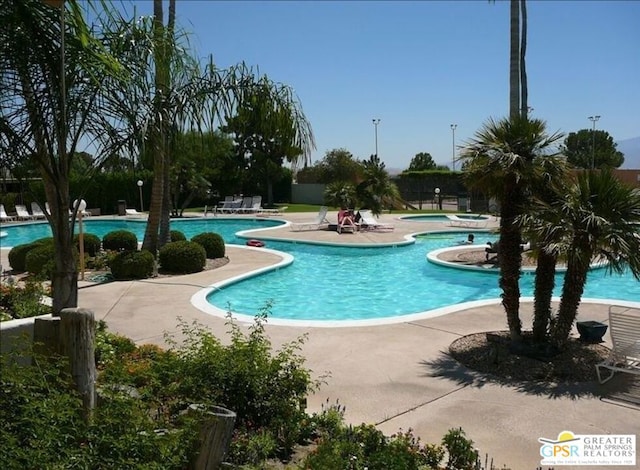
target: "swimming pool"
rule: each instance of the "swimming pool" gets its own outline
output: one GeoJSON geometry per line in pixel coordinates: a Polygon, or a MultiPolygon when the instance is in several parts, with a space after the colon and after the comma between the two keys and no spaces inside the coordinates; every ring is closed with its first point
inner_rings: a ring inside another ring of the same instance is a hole
{"type": "MultiPolygon", "coordinates": [[[[242,243],[241,239],[234,235],[238,232],[244,230],[253,230],[279,226],[286,222],[280,220],[260,218],[250,219],[234,219],[215,217],[212,218],[171,220],[171,229],[183,232],[188,239],[199,233],[212,231],[220,234],[227,243],[242,243]]],[[[8,234],[0,239],[1,248],[6,248],[30,242],[40,238],[51,237],[52,233],[49,224],[45,222],[34,223],[3,227],[3,231],[8,234]]],[[[109,232],[116,230],[126,230],[135,233],[139,242],[142,242],[147,221],[141,220],[123,219],[106,220],[108,219],[94,220],[85,220],[83,224],[84,232],[94,234],[101,238],[109,232]]]]}
{"type": "MultiPolygon", "coordinates": [[[[332,246],[269,240],[268,248],[289,254],[293,259],[293,263],[257,274],[219,283],[194,295],[192,302],[203,311],[222,316],[229,310],[251,317],[258,313],[268,302],[272,304],[270,315],[273,320],[293,320],[319,322],[355,322],[384,318],[390,321],[403,321],[415,314],[473,301],[483,301],[500,297],[497,272],[464,272],[426,262],[426,252],[451,246],[465,237],[466,231],[420,234],[413,244],[374,248],[332,246]]],[[[270,219],[235,219],[211,218],[172,221],[172,229],[183,231],[188,238],[204,231],[216,231],[229,243],[244,245],[244,240],[234,235],[239,231],[274,227],[284,222],[270,219]]],[[[605,299],[612,298],[630,301],[640,301],[640,285],[629,272],[622,275],[605,275],[605,269],[591,271],[583,298],[605,299]]],[[[143,221],[119,220],[86,221],[85,232],[101,236],[115,229],[131,230],[142,240],[145,225],[143,221]]],[[[3,229],[9,233],[2,240],[2,246],[24,243],[50,234],[47,224],[29,224],[3,229]]],[[[532,296],[534,275],[524,275],[521,279],[522,296],[532,296]]],[[[562,274],[557,274],[555,295],[559,295],[562,284],[562,274]]],[[[495,235],[484,233],[482,241],[495,239],[495,235]]]]}

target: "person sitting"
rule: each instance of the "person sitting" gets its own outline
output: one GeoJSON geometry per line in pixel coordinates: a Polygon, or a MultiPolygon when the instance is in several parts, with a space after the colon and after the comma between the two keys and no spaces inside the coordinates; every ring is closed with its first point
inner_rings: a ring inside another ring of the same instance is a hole
{"type": "Polygon", "coordinates": [[[490,254],[496,255],[492,257],[491,260],[497,260],[497,258],[499,254],[499,241],[495,241],[497,242],[487,242],[488,246],[485,250],[485,257],[486,261],[490,261],[490,254]]]}
{"type": "Polygon", "coordinates": [[[337,232],[341,234],[343,230],[350,230],[352,233],[358,230],[358,226],[354,219],[355,219],[353,211],[342,207],[338,213],[338,219],[337,232]]]}
{"type": "Polygon", "coordinates": [[[474,243],[474,234],[469,234],[466,240],[461,240],[463,241],[458,242],[458,245],[469,245],[474,243]]]}

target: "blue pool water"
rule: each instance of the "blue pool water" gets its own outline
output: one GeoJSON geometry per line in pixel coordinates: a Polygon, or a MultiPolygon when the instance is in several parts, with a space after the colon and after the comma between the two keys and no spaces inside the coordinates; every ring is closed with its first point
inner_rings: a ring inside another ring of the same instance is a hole
{"type": "MultiPolygon", "coordinates": [[[[259,312],[267,303],[273,303],[270,312],[272,318],[306,320],[358,320],[407,315],[471,301],[500,298],[497,272],[467,272],[432,264],[426,261],[426,253],[435,249],[452,246],[459,240],[466,238],[466,231],[419,235],[414,244],[393,247],[373,248],[338,247],[276,241],[267,241],[267,248],[286,252],[293,256],[294,262],[288,266],[214,288],[206,297],[207,301],[218,308],[252,316],[259,312]]],[[[244,244],[244,240],[235,235],[238,231],[276,226],[282,222],[262,219],[248,220],[212,218],[206,219],[172,221],[172,229],[183,231],[188,238],[204,231],[213,231],[221,234],[227,243],[244,244]]],[[[640,301],[640,285],[629,272],[622,275],[607,274],[603,268],[591,271],[583,297],[640,301]]],[[[0,240],[4,248],[50,235],[47,224],[35,224],[3,228],[8,234],[0,240]]],[[[124,229],[134,231],[141,241],[144,233],[144,222],[115,220],[111,221],[86,221],[85,232],[102,236],[111,230],[124,229]]],[[[534,276],[525,274],[521,279],[522,296],[532,296],[534,276]]],[[[556,295],[560,294],[562,274],[556,276],[556,295]]],[[[480,236],[482,241],[495,239],[495,235],[484,233],[480,236]]]]}

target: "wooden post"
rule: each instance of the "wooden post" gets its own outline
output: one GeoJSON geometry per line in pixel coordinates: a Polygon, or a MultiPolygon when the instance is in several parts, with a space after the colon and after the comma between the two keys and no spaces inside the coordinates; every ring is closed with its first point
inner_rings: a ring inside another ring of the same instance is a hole
{"type": "Polygon", "coordinates": [[[95,324],[94,313],[90,310],[79,308],[67,308],[60,311],[61,325],[61,335],[62,350],[69,360],[73,380],[82,398],[87,420],[89,420],[96,401],[95,385],[96,379],[95,354],[95,324]]]}
{"type": "Polygon", "coordinates": [[[202,417],[202,422],[200,434],[200,438],[201,446],[197,457],[193,465],[191,466],[192,470],[216,470],[220,468],[229,446],[231,439],[236,417],[236,413],[223,407],[215,406],[208,407],[200,404],[191,404],[188,410],[189,413],[199,413],[202,417]]]}

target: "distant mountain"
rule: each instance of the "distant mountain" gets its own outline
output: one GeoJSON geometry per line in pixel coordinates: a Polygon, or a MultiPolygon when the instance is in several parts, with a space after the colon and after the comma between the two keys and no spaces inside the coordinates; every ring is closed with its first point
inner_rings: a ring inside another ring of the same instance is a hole
{"type": "Polygon", "coordinates": [[[624,164],[619,168],[624,169],[640,169],[640,136],[634,138],[622,140],[617,142],[617,150],[624,154],[624,164]]]}

